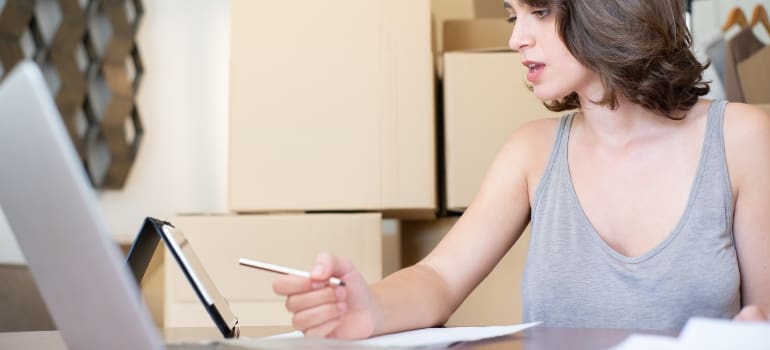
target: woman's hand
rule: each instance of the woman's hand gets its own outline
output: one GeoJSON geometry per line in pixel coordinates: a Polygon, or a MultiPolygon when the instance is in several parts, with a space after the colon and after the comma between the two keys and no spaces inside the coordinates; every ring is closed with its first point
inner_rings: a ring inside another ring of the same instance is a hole
{"type": "Polygon", "coordinates": [[[770,321],[770,316],[758,307],[753,305],[750,305],[743,308],[733,319],[735,321],[763,321],[767,322],[770,321]]]}
{"type": "Polygon", "coordinates": [[[322,252],[317,258],[309,278],[286,275],[278,277],[273,281],[273,289],[276,294],[286,297],[286,309],[293,314],[292,325],[309,337],[350,339],[360,339],[370,337],[375,329],[377,318],[372,293],[367,283],[349,260],[341,258],[322,252]],[[339,278],[344,282],[344,286],[329,285],[328,280],[331,276],[339,278]]]}

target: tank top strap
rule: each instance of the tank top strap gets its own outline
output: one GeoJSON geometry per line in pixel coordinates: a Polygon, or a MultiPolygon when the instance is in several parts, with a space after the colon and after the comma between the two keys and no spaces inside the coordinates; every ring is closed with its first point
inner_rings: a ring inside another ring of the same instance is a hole
{"type": "Polygon", "coordinates": [[[727,100],[714,100],[711,104],[708,114],[707,127],[702,154],[702,161],[704,164],[699,168],[698,179],[707,182],[710,186],[714,186],[720,189],[724,197],[725,205],[724,204],[725,213],[731,233],[732,233],[732,213],[734,209],[732,199],[732,187],[728,169],[724,135],[724,123],[727,100]]]}
{"type": "MultiPolygon", "coordinates": [[[[706,137],[707,139],[705,144],[710,144],[714,146],[713,149],[718,152],[720,152],[723,157],[724,155],[725,146],[724,143],[724,114],[726,106],[728,102],[727,100],[714,100],[709,108],[708,115],[706,137]]],[[[718,157],[720,154],[716,154],[718,157]]]]}
{"type": "Polygon", "coordinates": [[[552,149],[543,176],[542,176],[535,193],[535,197],[533,203],[532,214],[535,210],[544,190],[548,187],[555,175],[553,175],[557,170],[566,165],[567,156],[566,158],[570,130],[576,112],[567,114],[561,117],[552,149]]]}

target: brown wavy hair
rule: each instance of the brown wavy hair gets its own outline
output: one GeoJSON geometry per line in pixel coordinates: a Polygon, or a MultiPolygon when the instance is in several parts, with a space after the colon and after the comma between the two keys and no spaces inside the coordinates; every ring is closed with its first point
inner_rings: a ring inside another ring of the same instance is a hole
{"type": "MultiPolygon", "coordinates": [[[[685,23],[683,0],[509,0],[518,1],[531,7],[549,8],[555,16],[558,33],[570,52],[581,64],[598,73],[605,88],[604,96],[598,101],[591,102],[617,109],[619,96],[672,119],[682,119],[676,112],[689,110],[699,98],[709,92],[709,86],[703,79],[703,72],[709,65],[700,63],[691,51],[692,37],[685,23]]],[[[545,107],[552,111],[562,111],[579,108],[580,104],[577,94],[574,92],[562,99],[544,102],[545,107]]]]}

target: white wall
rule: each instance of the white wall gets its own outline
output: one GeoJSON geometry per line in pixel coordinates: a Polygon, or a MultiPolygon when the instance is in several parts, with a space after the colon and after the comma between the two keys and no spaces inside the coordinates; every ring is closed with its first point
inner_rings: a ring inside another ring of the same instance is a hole
{"type": "Polygon", "coordinates": [[[146,129],[144,141],[125,188],[120,191],[108,191],[101,193],[101,200],[112,232],[121,237],[134,235],[146,216],[168,217],[181,212],[224,212],[226,207],[227,138],[230,25],[230,0],[154,0],[144,2],[145,12],[137,38],[146,70],[137,99],[146,129]]]}
{"type": "MultiPolygon", "coordinates": [[[[145,216],[167,217],[184,212],[222,212],[226,210],[226,198],[228,87],[230,0],[144,0],[145,13],[137,36],[145,68],[145,73],[137,98],[146,133],[137,159],[124,189],[120,191],[105,191],[99,195],[111,232],[122,240],[130,239],[139,228],[145,216]]],[[[24,262],[4,217],[0,214],[0,262],[24,262]]]]}

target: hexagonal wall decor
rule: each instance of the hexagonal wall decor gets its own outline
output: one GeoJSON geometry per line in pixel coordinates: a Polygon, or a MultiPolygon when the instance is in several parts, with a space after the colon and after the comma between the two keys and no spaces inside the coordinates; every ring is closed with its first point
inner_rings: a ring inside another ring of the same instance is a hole
{"type": "Polygon", "coordinates": [[[26,59],[34,60],[40,65],[63,120],[93,185],[105,189],[119,189],[124,186],[136,157],[144,131],[135,98],[144,70],[135,37],[144,9],[140,0],[5,0],[0,3],[0,80],[20,61],[26,59]]]}

